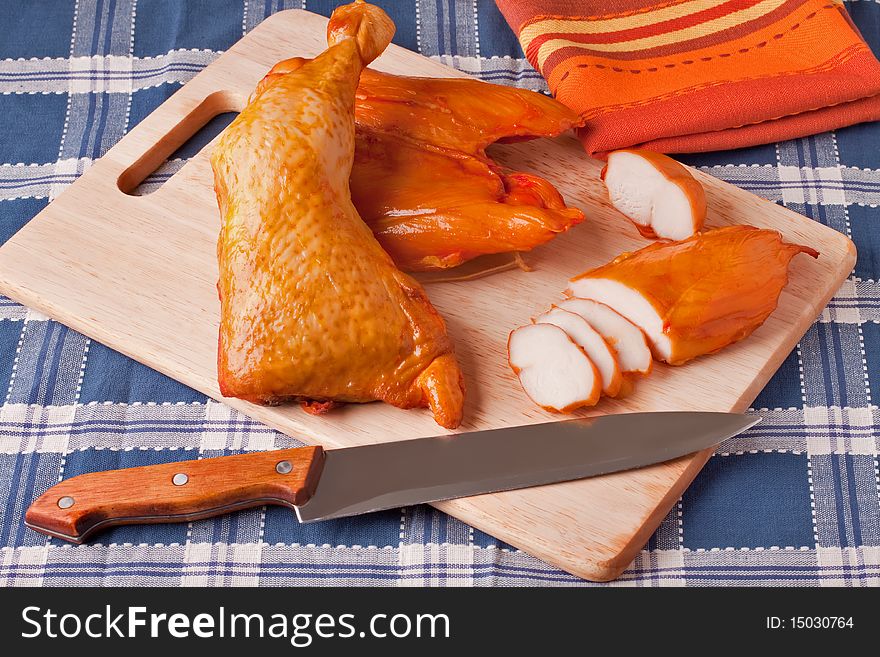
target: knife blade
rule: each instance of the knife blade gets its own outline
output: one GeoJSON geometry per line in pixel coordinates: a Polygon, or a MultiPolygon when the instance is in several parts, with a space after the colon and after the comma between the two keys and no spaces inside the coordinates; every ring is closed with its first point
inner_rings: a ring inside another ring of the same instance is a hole
{"type": "Polygon", "coordinates": [[[24,524],[37,531],[79,544],[97,531],[116,525],[193,521],[251,507],[274,504],[292,507],[302,523],[422,503],[561,482],[646,466],[710,448],[758,423],[759,417],[728,413],[696,412],[651,412],[601,416],[327,450],[317,447],[304,447],[92,473],[73,477],[50,488],[29,507],[24,524]]]}

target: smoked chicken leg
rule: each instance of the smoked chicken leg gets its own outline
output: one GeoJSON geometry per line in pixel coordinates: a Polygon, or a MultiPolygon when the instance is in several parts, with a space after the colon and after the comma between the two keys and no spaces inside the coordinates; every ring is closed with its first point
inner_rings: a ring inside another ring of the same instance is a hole
{"type": "MultiPolygon", "coordinates": [[[[544,243],[583,220],[582,211],[568,207],[550,182],[533,174],[505,171],[488,157],[484,149],[494,142],[555,136],[582,123],[578,115],[554,99],[527,90],[500,86],[465,78],[421,78],[392,75],[367,69],[363,72],[356,96],[356,149],[351,181],[352,201],[381,244],[403,270],[424,271],[453,267],[480,255],[527,250],[544,243]]],[[[260,84],[271,84],[274,78],[304,66],[308,59],[295,58],[279,62],[260,84]]]]}
{"type": "Polygon", "coordinates": [[[354,94],[363,68],[386,48],[394,32],[394,24],[380,8],[359,1],[336,9],[328,25],[329,48],[313,61],[261,84],[249,103],[221,137],[211,157],[221,218],[218,246],[221,321],[217,372],[222,394],[261,403],[276,403],[291,399],[321,403],[381,401],[403,408],[429,406],[439,424],[452,429],[461,422],[464,389],[462,377],[442,320],[418,283],[398,270],[361,219],[350,199],[349,180],[354,154],[354,94]]]}

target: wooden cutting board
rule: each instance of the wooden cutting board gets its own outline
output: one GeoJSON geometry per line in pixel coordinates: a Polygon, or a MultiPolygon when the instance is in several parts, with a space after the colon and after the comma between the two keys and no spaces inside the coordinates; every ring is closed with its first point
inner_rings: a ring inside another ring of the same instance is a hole
{"type": "MultiPolygon", "coordinates": [[[[125,354],[219,400],[215,365],[218,324],[216,241],[219,221],[206,148],[152,195],[137,197],[126,194],[214,115],[239,110],[258,81],[276,61],[292,56],[312,56],[324,49],[325,17],[293,9],[270,17],[165,102],[0,249],[0,291],[125,354]]],[[[598,177],[600,163],[585,156],[572,136],[494,147],[492,154],[504,165],[544,176],[557,186],[569,203],[585,211],[587,221],[526,257],[534,272],[510,271],[470,282],[434,283],[427,287],[431,299],[446,320],[469,388],[462,432],[559,419],[531,405],[507,365],[505,348],[508,332],[559,299],[569,277],[646,244],[626,220],[610,208],[598,177]]],[[[710,226],[738,223],[778,229],[790,241],[811,245],[822,253],[818,260],[800,256],[793,261],[790,281],[773,316],[749,340],[680,368],[658,367],[626,400],[603,400],[594,412],[670,410],[745,411],[848,274],[856,258],[853,244],[839,233],[697,171],[707,190],[710,226]]],[[[643,469],[574,482],[437,503],[436,507],[575,575],[594,580],[614,579],[630,562],[709,457],[707,452],[643,469]]],[[[303,441],[337,447],[439,434],[427,410],[402,411],[380,403],[347,406],[318,419],[293,406],[267,408],[228,398],[228,405],[303,441]]],[[[394,45],[374,64],[377,69],[400,74],[454,77],[462,74],[394,45]]]]}

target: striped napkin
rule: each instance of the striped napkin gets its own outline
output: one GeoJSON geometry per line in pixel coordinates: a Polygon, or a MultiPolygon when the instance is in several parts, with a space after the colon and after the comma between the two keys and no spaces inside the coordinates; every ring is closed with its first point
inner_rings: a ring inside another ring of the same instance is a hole
{"type": "Polygon", "coordinates": [[[600,155],[617,148],[641,146],[662,152],[696,152],[735,148],[799,137],[880,118],[880,66],[840,2],[825,0],[495,0],[517,35],[530,63],[544,75],[554,96],[589,119],[579,135],[588,153],[600,155]]]}

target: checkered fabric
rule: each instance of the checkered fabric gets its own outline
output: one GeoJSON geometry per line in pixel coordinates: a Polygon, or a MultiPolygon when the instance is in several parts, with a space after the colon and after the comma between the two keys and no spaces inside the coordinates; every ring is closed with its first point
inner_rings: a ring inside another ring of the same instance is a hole
{"type": "MultiPolygon", "coordinates": [[[[189,525],[114,528],[87,546],[71,547],[24,528],[21,517],[32,499],[60,479],[91,471],[291,446],[296,442],[27,308],[0,297],[0,498],[0,582],[6,585],[563,585],[587,584],[425,505],[310,525],[298,525],[286,509],[257,509],[189,525]]],[[[780,144],[683,158],[708,172],[852,236],[861,253],[854,272],[753,405],[765,421],[721,447],[616,585],[880,585],[880,475],[878,471],[878,409],[871,396],[880,386],[880,125],[874,123],[780,144]]],[[[328,15],[335,3],[321,0],[92,0],[41,2],[0,0],[0,240],[7,239],[161,102],[270,13],[295,6],[328,15]]],[[[396,43],[489,81],[544,90],[543,79],[528,65],[512,33],[490,0],[416,0],[383,3],[397,24],[396,43]]],[[[846,4],[871,47],[880,53],[880,3],[862,0],[846,4]]],[[[160,184],[225,123],[222,116],[148,180],[142,193],[160,184]]]]}

